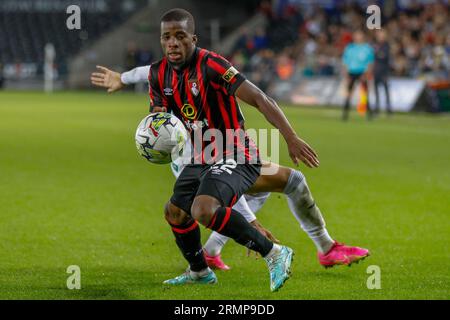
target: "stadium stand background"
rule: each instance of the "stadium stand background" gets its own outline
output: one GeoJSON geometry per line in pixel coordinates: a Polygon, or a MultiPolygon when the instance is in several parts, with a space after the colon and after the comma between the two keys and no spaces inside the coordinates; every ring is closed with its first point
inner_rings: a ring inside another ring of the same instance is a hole
{"type": "MultiPolygon", "coordinates": [[[[83,83],[94,64],[90,63],[94,60],[122,70],[133,65],[124,62],[128,50],[133,48],[147,54],[147,59],[143,59],[140,64],[147,63],[150,58],[160,58],[159,39],[159,17],[166,10],[175,6],[180,6],[179,1],[163,0],[79,0],[75,1],[63,0],[0,0],[0,67],[9,87],[38,88],[43,77],[44,48],[47,43],[53,43],[56,53],[55,68],[57,72],[57,81],[61,82],[61,87],[83,87],[83,83]],[[69,16],[66,12],[68,5],[78,5],[81,9],[81,30],[67,30],[66,21],[69,16]],[[79,80],[71,80],[71,72],[80,75],[79,80]],[[111,39],[112,44],[101,44],[106,38],[111,39]],[[78,64],[74,63],[78,58],[78,64]]],[[[245,1],[229,0],[225,5],[217,1],[183,1],[183,7],[193,10],[197,19],[197,25],[202,45],[211,47],[211,21],[218,21],[218,33],[223,36],[233,31],[237,25],[254,13],[258,1],[245,1]],[[239,7],[238,14],[232,10],[226,10],[230,5],[239,7]]]]}
{"type": "Polygon", "coordinates": [[[404,82],[393,82],[393,86],[414,87],[415,97],[404,97],[412,101],[423,101],[423,105],[430,105],[431,101],[444,100],[444,106],[433,106],[426,109],[439,110],[448,108],[448,90],[450,63],[450,25],[448,0],[401,0],[383,1],[289,0],[213,1],[187,0],[182,2],[173,0],[80,0],[76,1],[58,0],[2,0],[0,4],[0,64],[6,87],[42,88],[44,49],[45,43],[52,43],[56,50],[55,68],[57,88],[89,88],[89,74],[99,63],[120,71],[146,64],[160,57],[159,38],[159,18],[163,12],[170,8],[181,6],[191,11],[195,17],[201,46],[214,49],[227,57],[253,81],[279,99],[294,103],[329,104],[341,92],[342,80],[341,56],[345,47],[352,39],[352,31],[359,27],[365,30],[369,41],[373,40],[374,32],[364,27],[368,16],[365,11],[369,3],[377,3],[382,9],[382,25],[388,32],[392,56],[390,74],[404,82]],[[65,10],[71,4],[80,5],[82,15],[82,30],[69,30],[64,26],[68,15],[65,10]],[[425,97],[438,94],[438,98],[425,97]],[[298,100],[299,95],[307,100],[298,100]],[[433,91],[433,88],[445,89],[433,91]]]}
{"type": "MultiPolygon", "coordinates": [[[[341,85],[339,79],[343,77],[342,62],[341,58],[345,47],[352,41],[352,32],[357,29],[363,30],[369,43],[374,43],[376,31],[366,28],[366,9],[369,3],[376,3],[381,7],[382,17],[382,26],[387,32],[391,55],[389,74],[398,79],[417,79],[427,83],[430,88],[444,88],[439,93],[445,101],[444,110],[449,111],[450,43],[450,21],[448,1],[317,1],[313,6],[310,1],[295,0],[291,1],[262,1],[259,10],[267,19],[266,27],[247,31],[238,42],[230,59],[255,82],[278,98],[290,101],[286,96],[294,87],[318,78],[337,79],[328,99],[321,103],[328,104],[335,100],[336,92],[341,85]]],[[[437,92],[426,90],[422,94],[431,95],[437,92]]],[[[322,82],[315,86],[329,86],[322,82]]],[[[319,87],[318,94],[323,95],[323,90],[319,87]]],[[[312,99],[311,103],[317,103],[319,99],[312,99]]],[[[422,88],[416,81],[415,88],[422,88]]],[[[408,85],[405,81],[402,88],[408,85]]],[[[438,106],[430,108],[436,110],[438,106]]]]}
{"type": "Polygon", "coordinates": [[[77,54],[82,48],[91,44],[104,34],[125,20],[135,11],[144,6],[146,2],[141,0],[132,2],[115,0],[107,1],[80,1],[76,2],[83,8],[81,12],[82,29],[68,32],[66,25],[67,14],[65,9],[73,2],[67,1],[6,1],[0,2],[0,60],[4,67],[5,77],[13,79],[39,78],[43,74],[44,48],[47,43],[52,43],[56,51],[56,57],[55,66],[60,77],[66,76],[68,59],[77,54]]]}

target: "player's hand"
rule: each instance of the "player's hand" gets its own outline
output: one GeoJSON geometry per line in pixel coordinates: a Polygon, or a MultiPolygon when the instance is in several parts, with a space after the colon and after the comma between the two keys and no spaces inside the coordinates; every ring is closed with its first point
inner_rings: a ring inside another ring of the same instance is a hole
{"type": "Polygon", "coordinates": [[[255,228],[262,234],[266,237],[271,241],[278,244],[282,243],[269,231],[269,230],[265,228],[260,224],[258,220],[255,220],[251,222],[251,225],[255,228]]]}
{"type": "Polygon", "coordinates": [[[91,83],[96,86],[106,88],[108,93],[112,93],[120,90],[126,86],[121,82],[121,74],[102,66],[96,66],[99,72],[93,72],[91,75],[91,83]]]}
{"type": "Polygon", "coordinates": [[[297,136],[294,136],[288,140],[286,140],[287,142],[289,154],[293,162],[298,165],[300,161],[304,163],[307,166],[311,168],[318,167],[320,164],[317,154],[306,142],[297,136]]]}
{"type": "Polygon", "coordinates": [[[151,113],[166,112],[167,112],[167,108],[166,107],[162,107],[156,106],[151,109],[151,113]]]}
{"type": "MultiPolygon", "coordinates": [[[[267,238],[274,243],[280,244],[281,242],[268,230],[261,225],[258,220],[255,220],[249,223],[263,235],[267,238]]],[[[247,256],[250,257],[251,255],[252,250],[248,249],[247,252],[247,256]]],[[[258,253],[256,253],[256,257],[258,257],[258,253]]]]}

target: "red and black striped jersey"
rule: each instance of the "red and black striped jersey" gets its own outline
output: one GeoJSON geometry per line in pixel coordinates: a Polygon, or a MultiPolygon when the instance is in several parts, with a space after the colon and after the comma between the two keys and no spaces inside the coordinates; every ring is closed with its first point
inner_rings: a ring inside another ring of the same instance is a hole
{"type": "MultiPolygon", "coordinates": [[[[235,93],[236,89],[247,79],[236,70],[229,61],[218,54],[201,48],[196,48],[192,57],[181,69],[174,69],[165,57],[161,60],[151,65],[148,78],[149,82],[150,110],[155,106],[164,107],[184,122],[187,128],[191,133],[192,142],[198,146],[198,137],[206,137],[207,129],[216,129],[222,133],[223,148],[224,154],[221,159],[229,155],[231,151],[235,154],[240,150],[248,161],[258,152],[256,146],[245,134],[243,140],[237,136],[228,140],[226,138],[232,130],[243,131],[244,118],[240,109],[235,93]],[[231,141],[233,150],[229,150],[231,141]],[[200,128],[201,135],[197,134],[200,128]]],[[[206,147],[217,142],[217,138],[212,138],[210,142],[202,140],[201,145],[202,154],[206,147]]],[[[221,160],[216,157],[221,155],[215,154],[216,160],[221,160]]]]}

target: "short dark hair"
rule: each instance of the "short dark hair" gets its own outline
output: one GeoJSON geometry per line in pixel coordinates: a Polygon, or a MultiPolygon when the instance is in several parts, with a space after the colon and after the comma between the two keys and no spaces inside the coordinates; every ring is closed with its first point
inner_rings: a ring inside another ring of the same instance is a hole
{"type": "Polygon", "coordinates": [[[183,9],[179,8],[175,8],[170,10],[165,13],[164,14],[161,19],[161,22],[166,22],[177,21],[175,22],[187,21],[187,26],[188,30],[187,31],[192,34],[196,33],[195,32],[195,22],[194,18],[191,13],[183,9]]]}

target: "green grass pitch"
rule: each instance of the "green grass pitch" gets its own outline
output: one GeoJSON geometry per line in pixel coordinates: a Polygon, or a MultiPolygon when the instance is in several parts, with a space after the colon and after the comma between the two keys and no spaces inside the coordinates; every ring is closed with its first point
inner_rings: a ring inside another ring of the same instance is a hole
{"type": "MultiPolygon", "coordinates": [[[[89,93],[60,93],[48,95],[42,93],[0,92],[0,299],[433,299],[448,299],[450,295],[450,122],[449,116],[396,115],[392,118],[381,117],[370,123],[354,113],[348,123],[341,123],[339,110],[315,108],[284,108],[286,114],[301,136],[318,151],[322,163],[319,169],[300,168],[307,177],[315,198],[325,217],[330,234],[340,241],[369,248],[372,255],[361,264],[324,270],[318,263],[314,247],[289,211],[284,197],[274,193],[258,216],[261,222],[296,252],[292,277],[278,293],[270,293],[268,272],[263,259],[247,258],[245,249],[231,241],[224,249],[223,258],[233,269],[228,272],[218,272],[219,283],[214,286],[166,287],[161,282],[184,271],[186,265],[175,245],[172,234],[163,217],[162,208],[171,194],[174,179],[168,166],[151,165],[137,155],[134,143],[134,130],[147,111],[146,95],[89,93]],[[77,264],[81,269],[81,290],[68,290],[66,267],[77,264]],[[366,285],[370,264],[381,268],[381,290],[369,290],[366,285]]],[[[243,107],[248,128],[270,127],[254,108],[243,107]]],[[[281,164],[291,165],[284,143],[281,150],[281,164]]],[[[210,233],[202,227],[203,239],[210,233]]]]}

